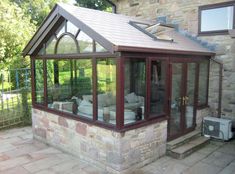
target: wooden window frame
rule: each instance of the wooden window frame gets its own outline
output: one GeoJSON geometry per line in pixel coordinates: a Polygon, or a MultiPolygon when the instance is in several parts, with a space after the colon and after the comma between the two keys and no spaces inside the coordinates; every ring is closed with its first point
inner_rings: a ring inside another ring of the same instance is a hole
{"type": "MultiPolygon", "coordinates": [[[[147,107],[148,107],[149,93],[150,92],[149,69],[151,64],[150,61],[155,59],[159,59],[166,60],[168,65],[169,65],[174,58],[177,62],[177,59],[180,58],[187,62],[205,60],[205,58],[209,61],[207,57],[202,58],[202,56],[192,56],[195,58],[189,58],[189,56],[178,56],[174,55],[145,53],[144,54],[138,53],[129,53],[119,52],[114,54],[102,53],[94,53],[86,54],[86,56],[77,54],[78,55],[51,55],[37,56],[35,57],[31,56],[32,76],[32,92],[33,108],[38,109],[61,116],[67,118],[98,126],[100,127],[118,132],[123,132],[152,124],[163,121],[169,119],[169,109],[164,115],[157,117],[150,117],[147,107]],[[48,95],[47,94],[47,82],[46,61],[51,59],[62,60],[71,58],[77,60],[82,59],[90,57],[92,63],[93,95],[93,119],[88,118],[80,116],[76,116],[76,117],[72,114],[48,108],[47,103],[47,98],[48,97],[44,96],[45,100],[43,105],[35,103],[35,79],[34,68],[35,60],[41,59],[45,62],[44,65],[44,95],[48,95]],[[145,115],[143,120],[138,121],[128,124],[124,125],[124,63],[126,58],[145,58],[146,62],[146,84],[145,115]],[[116,124],[110,124],[97,120],[97,84],[96,65],[97,59],[101,58],[112,58],[116,59],[116,109],[117,111],[116,124]]],[[[171,88],[169,77],[167,81],[166,80],[167,91],[166,97],[169,97],[169,93],[171,88]]],[[[167,76],[171,75],[170,74],[170,70],[167,66],[167,76]]],[[[166,104],[169,108],[169,98],[166,98],[167,102],[166,104]]],[[[197,110],[208,105],[203,106],[196,106],[197,110]]],[[[207,85],[207,102],[208,100],[208,87],[209,81],[207,85]]],[[[198,79],[197,77],[196,90],[198,87],[198,79]]],[[[209,68],[207,73],[209,74],[209,68]]],[[[207,79],[209,80],[209,75],[207,79]]]]}
{"type": "Polygon", "coordinates": [[[233,28],[231,29],[235,29],[235,3],[234,1],[230,1],[228,2],[224,2],[220,3],[212,4],[201,6],[199,6],[198,11],[198,34],[202,36],[205,35],[205,36],[210,35],[225,35],[229,33],[229,30],[228,29],[224,30],[220,30],[206,31],[201,31],[201,17],[202,17],[201,15],[203,10],[206,10],[219,8],[233,6],[233,28]]]}
{"type": "MultiPolygon", "coordinates": [[[[203,109],[209,107],[208,103],[209,91],[209,84],[210,68],[210,62],[208,59],[207,65],[208,63],[207,68],[207,80],[206,89],[207,87],[206,94],[206,102],[202,104],[199,104],[198,101],[197,99],[197,104],[195,105],[197,105],[197,109],[200,109],[198,110],[203,109]]],[[[197,93],[197,97],[198,99],[199,93],[199,89],[200,81],[199,83],[200,69],[200,63],[197,63],[197,80],[196,87],[197,93]]]]}
{"type": "MultiPolygon", "coordinates": [[[[53,60],[51,59],[62,60],[67,60],[70,58],[76,60],[87,58],[89,56],[69,55],[54,55],[34,56],[36,57],[31,56],[32,74],[32,102],[33,108],[42,110],[51,113],[67,118],[75,120],[84,122],[90,124],[96,125],[100,127],[112,130],[119,132],[124,132],[128,130],[134,129],[151,124],[158,122],[163,121],[168,119],[167,115],[159,117],[148,117],[148,113],[145,113],[145,116],[143,120],[124,125],[124,62],[126,57],[119,56],[119,54],[110,54],[108,55],[104,53],[99,54],[95,53],[89,55],[92,62],[93,95],[93,119],[88,118],[80,116],[74,116],[74,114],[61,111],[50,108],[47,105],[47,79],[46,64],[47,60],[53,60]],[[97,118],[97,76],[96,74],[97,70],[96,65],[97,59],[101,59],[103,58],[112,58],[116,59],[116,79],[117,77],[116,86],[116,105],[117,111],[116,124],[111,124],[100,121],[97,118]],[[35,60],[43,60],[44,64],[44,74],[43,72],[44,80],[44,97],[45,99],[43,104],[39,104],[35,102],[35,79],[34,68],[35,60]]],[[[149,65],[148,61],[149,63],[148,57],[144,57],[147,65],[146,70],[149,65]]],[[[146,86],[146,94],[150,86],[147,81],[146,86]]],[[[148,100],[146,95],[146,101],[148,100]]],[[[146,75],[147,77],[147,72],[146,75]]]]}

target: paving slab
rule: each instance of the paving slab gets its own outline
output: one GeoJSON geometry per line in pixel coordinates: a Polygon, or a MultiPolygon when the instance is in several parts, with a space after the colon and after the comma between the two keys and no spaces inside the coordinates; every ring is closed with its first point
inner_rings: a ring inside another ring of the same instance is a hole
{"type": "Polygon", "coordinates": [[[0,162],[0,171],[2,171],[12,168],[19,166],[23,166],[22,165],[30,162],[31,160],[32,159],[28,156],[23,156],[19,157],[10,159],[0,162]]]}
{"type": "MultiPolygon", "coordinates": [[[[27,127],[28,128],[21,128],[10,130],[0,132],[0,174],[109,174],[101,169],[66,153],[33,139],[31,128],[27,127]],[[7,135],[9,134],[16,134],[14,135],[7,135]]],[[[235,140],[228,142],[223,142],[213,141],[200,150],[181,160],[177,160],[167,156],[165,156],[154,162],[129,174],[219,174],[235,174],[235,140]]]]}
{"type": "Polygon", "coordinates": [[[199,161],[207,157],[207,155],[202,153],[194,152],[196,153],[194,153],[189,156],[185,158],[180,160],[178,158],[177,162],[185,165],[189,166],[189,167],[194,165],[199,161]]]}
{"type": "Polygon", "coordinates": [[[206,163],[200,162],[196,163],[195,165],[188,169],[182,172],[182,174],[217,174],[220,170],[221,172],[222,168],[215,166],[210,165],[206,163]]]}
{"type": "Polygon", "coordinates": [[[200,149],[196,152],[201,153],[207,155],[211,154],[212,153],[220,147],[216,145],[215,145],[211,143],[207,145],[201,149],[200,149]]]}
{"type": "Polygon", "coordinates": [[[85,168],[87,165],[88,167],[88,164],[84,162],[76,160],[77,159],[74,159],[67,161],[62,164],[60,164],[50,167],[49,170],[54,172],[57,173],[69,173],[74,171],[78,169],[85,168]]]}
{"type": "Polygon", "coordinates": [[[235,174],[235,161],[232,163],[231,163],[222,170],[219,174],[235,174]]]}
{"type": "Polygon", "coordinates": [[[235,144],[229,143],[230,144],[225,144],[218,149],[218,151],[224,153],[228,154],[233,155],[235,156],[235,144]]]}
{"type": "Polygon", "coordinates": [[[27,170],[20,166],[13,168],[6,170],[5,170],[1,172],[0,173],[1,174],[30,174],[27,170]]]}
{"type": "Polygon", "coordinates": [[[66,154],[65,153],[64,157],[58,156],[59,155],[54,155],[48,158],[44,158],[30,163],[22,166],[30,172],[33,173],[39,172],[38,171],[46,169],[58,164],[61,164],[66,161],[69,160],[66,154]]]}
{"type": "Polygon", "coordinates": [[[165,163],[160,164],[162,165],[156,166],[151,170],[148,171],[155,173],[154,174],[180,174],[189,167],[186,166],[186,165],[178,163],[177,161],[173,159],[174,160],[170,160],[165,163]]]}
{"type": "Polygon", "coordinates": [[[217,166],[223,168],[225,167],[232,162],[235,158],[235,156],[233,155],[226,154],[218,151],[214,152],[206,158],[201,161],[211,165],[217,166]]]}

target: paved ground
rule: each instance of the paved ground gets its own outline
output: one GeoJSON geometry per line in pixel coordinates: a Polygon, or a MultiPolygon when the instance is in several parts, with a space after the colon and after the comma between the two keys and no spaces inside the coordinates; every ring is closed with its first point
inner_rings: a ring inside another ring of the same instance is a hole
{"type": "MultiPolygon", "coordinates": [[[[76,174],[106,174],[97,168],[79,160],[75,157],[72,156],[32,139],[32,133],[30,127],[14,129],[0,132],[0,174],[76,174]]],[[[164,157],[136,172],[136,174],[235,174],[235,139],[234,141],[225,143],[213,141],[213,142],[202,149],[194,153],[188,157],[182,160],[176,160],[169,157],[164,157]]]]}

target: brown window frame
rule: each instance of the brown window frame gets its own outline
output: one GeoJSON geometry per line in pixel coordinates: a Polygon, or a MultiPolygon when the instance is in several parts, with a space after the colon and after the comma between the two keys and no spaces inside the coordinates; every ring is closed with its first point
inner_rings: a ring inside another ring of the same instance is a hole
{"type": "Polygon", "coordinates": [[[230,2],[226,2],[220,3],[212,4],[201,6],[199,6],[198,11],[198,35],[225,35],[229,33],[229,30],[228,29],[224,30],[220,30],[206,31],[201,31],[201,17],[202,17],[201,15],[203,10],[206,10],[219,8],[233,6],[233,28],[231,29],[235,29],[235,1],[228,1],[230,2]]]}
{"type": "MultiPolygon", "coordinates": [[[[32,90],[33,108],[45,111],[63,117],[74,120],[79,121],[114,131],[123,132],[159,122],[169,119],[169,111],[163,115],[158,117],[149,117],[149,113],[146,108],[145,116],[143,120],[134,122],[129,124],[124,125],[124,63],[126,58],[145,58],[146,64],[146,81],[146,98],[145,102],[149,101],[149,92],[150,86],[149,75],[150,61],[156,58],[167,61],[170,67],[170,58],[177,60],[177,56],[172,56],[160,54],[152,54],[128,53],[124,53],[110,54],[104,53],[100,54],[96,53],[85,54],[87,56],[76,54],[78,55],[53,55],[35,56],[31,56],[32,76],[32,90]],[[93,119],[85,118],[87,117],[77,116],[75,118],[74,114],[52,109],[47,106],[47,88],[47,82],[46,61],[53,59],[62,60],[71,58],[72,59],[83,59],[89,57],[92,61],[92,68],[93,76],[92,74],[93,82],[93,98],[94,102],[93,107],[93,119]],[[116,106],[117,110],[116,125],[106,123],[102,122],[97,119],[97,91],[96,60],[102,58],[112,58],[116,59],[116,85],[116,106]],[[44,95],[45,101],[43,105],[35,103],[35,92],[34,61],[39,59],[44,61],[44,72],[43,74],[45,79],[44,82],[44,95]]],[[[169,96],[169,92],[171,87],[169,77],[166,82],[167,84],[167,96],[169,96]]],[[[194,61],[196,57],[194,59],[186,57],[183,61],[189,62],[194,61]]],[[[208,103],[204,106],[197,106],[198,103],[195,101],[196,108],[199,109],[206,107],[208,103]]],[[[204,60],[210,57],[203,57],[199,56],[196,60],[204,60]]],[[[197,63],[197,74],[199,71],[199,63],[197,63]]],[[[196,89],[198,89],[198,79],[197,77],[196,85],[196,89]]],[[[208,101],[208,83],[207,85],[207,101],[208,101]]],[[[170,75],[170,69],[167,70],[167,75],[170,75]]],[[[167,105],[169,108],[169,99],[167,99],[167,105]]],[[[198,95],[198,91],[197,91],[195,95],[198,95]]],[[[183,59],[183,56],[178,57],[183,59]]],[[[209,65],[209,59],[208,61],[208,67],[209,65]]],[[[207,73],[209,74],[209,68],[207,73]]],[[[148,104],[145,105],[148,107],[148,104]]]]}
{"type": "MultiPolygon", "coordinates": [[[[102,53],[103,55],[95,53],[89,53],[90,56],[76,55],[53,55],[35,56],[31,56],[32,74],[32,102],[33,108],[45,111],[54,114],[67,118],[98,126],[104,128],[115,131],[120,132],[124,132],[128,130],[134,129],[154,123],[163,121],[168,119],[167,114],[163,115],[160,117],[148,117],[148,113],[146,113],[144,119],[140,121],[137,121],[133,123],[124,125],[124,73],[123,69],[124,65],[124,60],[128,57],[119,56],[119,54],[109,54],[102,53]],[[61,111],[50,108],[47,105],[47,79],[46,64],[47,60],[55,59],[60,60],[68,60],[69,58],[74,59],[82,59],[90,57],[92,61],[93,91],[93,97],[94,101],[93,108],[93,119],[85,118],[87,117],[77,116],[75,118],[74,114],[61,111]],[[97,59],[108,58],[106,57],[116,59],[116,74],[117,78],[116,93],[117,97],[116,98],[116,105],[117,111],[116,124],[110,124],[97,120],[97,86],[96,65],[97,59]],[[44,97],[45,99],[43,104],[39,104],[35,102],[35,80],[34,68],[35,60],[43,60],[44,64],[44,74],[43,72],[44,80],[44,97]]],[[[148,59],[149,58],[145,57],[147,66],[149,66],[148,59]]],[[[149,86],[147,81],[146,91],[149,86]]],[[[148,98],[145,99],[148,100],[148,98]]]]}
{"type": "Polygon", "coordinates": [[[210,68],[210,62],[208,59],[207,65],[208,63],[207,67],[208,65],[207,72],[207,77],[206,81],[207,79],[206,90],[207,90],[206,93],[206,102],[201,104],[198,103],[199,91],[199,87],[200,83],[199,81],[200,67],[200,63],[197,63],[197,81],[196,85],[197,95],[197,103],[196,101],[197,105],[197,109],[200,109],[198,110],[203,109],[209,107],[208,103],[209,93],[209,84],[210,68]]]}

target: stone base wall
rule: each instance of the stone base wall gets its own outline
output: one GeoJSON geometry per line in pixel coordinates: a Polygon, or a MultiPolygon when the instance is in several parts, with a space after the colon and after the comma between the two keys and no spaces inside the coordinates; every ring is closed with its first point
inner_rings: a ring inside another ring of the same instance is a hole
{"type": "Polygon", "coordinates": [[[32,109],[33,133],[35,138],[39,139],[49,144],[79,157],[80,158],[104,169],[110,173],[129,173],[136,169],[152,162],[164,155],[166,150],[167,128],[167,121],[164,121],[121,133],[109,130],[92,125],[66,118],[60,116],[36,109],[32,109]]]}
{"type": "Polygon", "coordinates": [[[210,107],[209,109],[208,107],[204,109],[197,110],[196,121],[196,129],[200,129],[202,125],[203,118],[207,116],[212,116],[211,113],[210,107]]]}

